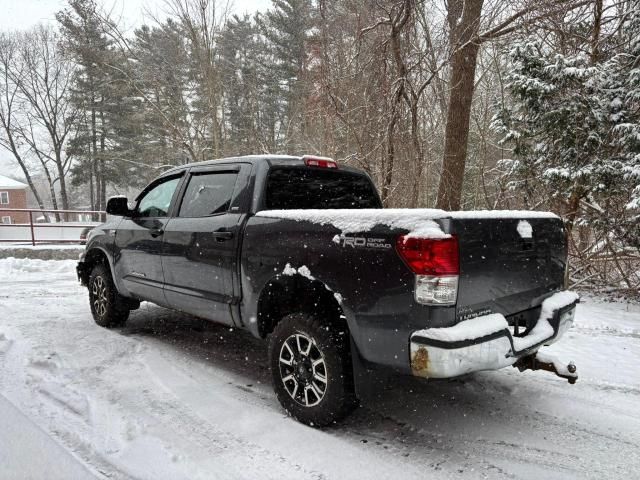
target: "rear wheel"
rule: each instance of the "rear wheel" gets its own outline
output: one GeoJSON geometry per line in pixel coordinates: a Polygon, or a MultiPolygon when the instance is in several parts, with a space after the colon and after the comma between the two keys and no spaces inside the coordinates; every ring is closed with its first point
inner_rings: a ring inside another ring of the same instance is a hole
{"type": "Polygon", "coordinates": [[[353,384],[353,378],[347,333],[346,329],[336,329],[312,315],[297,313],[286,316],[279,322],[271,335],[269,349],[271,370],[276,394],[278,399],[288,413],[303,423],[313,426],[325,426],[338,421],[345,417],[357,404],[353,384]]]}
{"type": "Polygon", "coordinates": [[[102,264],[98,264],[93,269],[90,275],[88,287],[90,303],[92,315],[96,323],[100,326],[110,328],[124,325],[129,315],[129,310],[126,298],[122,297],[117,291],[113,282],[110,271],[102,264]]]}

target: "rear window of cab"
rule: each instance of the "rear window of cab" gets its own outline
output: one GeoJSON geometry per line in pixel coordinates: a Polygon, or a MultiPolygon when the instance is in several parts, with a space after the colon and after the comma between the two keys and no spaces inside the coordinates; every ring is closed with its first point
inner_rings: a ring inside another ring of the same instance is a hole
{"type": "Polygon", "coordinates": [[[339,170],[303,167],[275,167],[270,170],[267,181],[266,192],[265,208],[270,210],[311,209],[351,209],[382,208],[379,198],[370,179],[364,175],[339,170]]]}

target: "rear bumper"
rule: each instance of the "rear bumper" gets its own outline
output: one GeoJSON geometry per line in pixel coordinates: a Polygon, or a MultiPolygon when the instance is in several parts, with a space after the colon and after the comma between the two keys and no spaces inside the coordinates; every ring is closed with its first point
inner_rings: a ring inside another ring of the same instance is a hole
{"type": "Polygon", "coordinates": [[[542,346],[554,343],[572,326],[578,295],[572,292],[564,291],[556,293],[544,300],[537,324],[524,337],[513,337],[504,316],[500,314],[491,314],[464,321],[452,327],[427,329],[414,332],[411,336],[410,345],[411,368],[414,375],[429,378],[448,378],[483,370],[494,370],[514,364],[519,359],[535,352],[542,346]]]}

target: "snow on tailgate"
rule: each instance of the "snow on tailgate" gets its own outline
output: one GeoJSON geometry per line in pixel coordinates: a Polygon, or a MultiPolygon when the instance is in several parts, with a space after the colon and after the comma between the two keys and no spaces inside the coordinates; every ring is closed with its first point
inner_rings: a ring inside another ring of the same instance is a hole
{"type": "Polygon", "coordinates": [[[266,210],[258,212],[256,216],[262,217],[306,221],[322,225],[331,225],[338,229],[344,234],[364,232],[372,229],[377,225],[383,225],[392,228],[399,228],[409,230],[408,236],[427,238],[445,238],[449,237],[434,220],[448,218],[470,219],[523,218],[558,218],[555,214],[548,212],[509,210],[489,210],[450,212],[437,209],[294,209],[290,210],[266,210]]]}

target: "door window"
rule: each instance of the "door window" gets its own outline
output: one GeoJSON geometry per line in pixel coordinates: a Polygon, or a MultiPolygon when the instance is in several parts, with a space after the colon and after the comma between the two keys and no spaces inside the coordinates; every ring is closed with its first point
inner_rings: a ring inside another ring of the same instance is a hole
{"type": "Polygon", "coordinates": [[[179,217],[203,217],[228,212],[231,201],[233,192],[238,174],[235,172],[217,172],[213,173],[208,173],[192,175],[189,181],[179,213],[179,217]]]}
{"type": "Polygon", "coordinates": [[[172,198],[180,179],[178,176],[163,182],[157,185],[143,195],[138,204],[137,215],[141,217],[166,217],[168,213],[172,198]]]}

